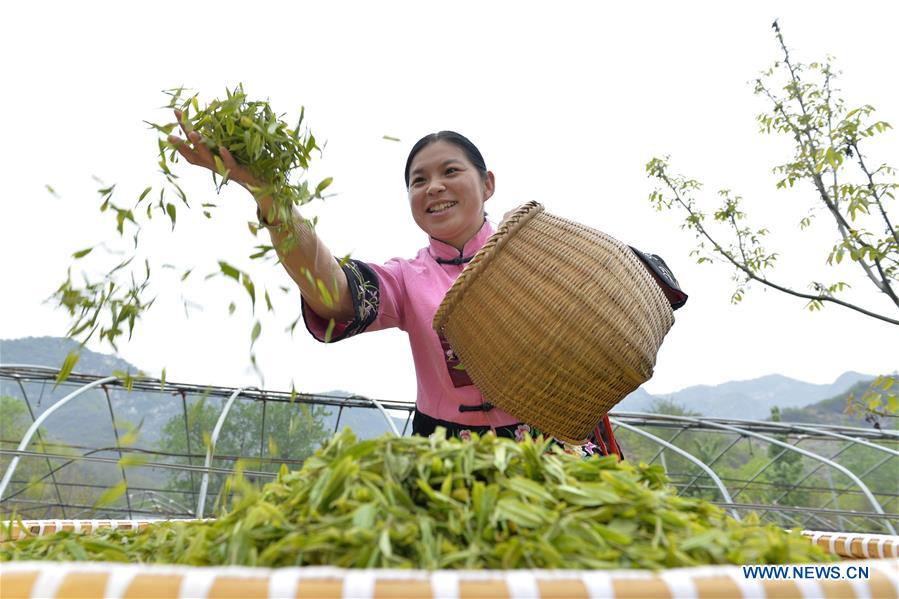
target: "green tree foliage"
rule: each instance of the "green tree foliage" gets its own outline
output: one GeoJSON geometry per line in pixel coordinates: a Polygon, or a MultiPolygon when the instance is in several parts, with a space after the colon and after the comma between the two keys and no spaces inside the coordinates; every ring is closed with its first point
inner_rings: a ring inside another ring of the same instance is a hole
{"type": "MultiPolygon", "coordinates": [[[[0,441],[6,446],[11,445],[16,446],[31,423],[26,406],[22,400],[11,396],[0,396],[0,441]]],[[[0,460],[6,459],[5,456],[0,456],[0,460]]]]}
{"type": "MultiPolygon", "coordinates": [[[[4,449],[15,450],[32,423],[26,404],[22,399],[10,396],[0,396],[0,446],[4,449]]],[[[19,497],[29,500],[38,500],[50,491],[48,481],[49,466],[47,460],[30,457],[24,457],[18,464],[13,480],[21,480],[28,481],[25,493],[19,497]]],[[[18,508],[16,501],[7,501],[10,495],[21,489],[21,485],[12,484],[5,493],[3,506],[0,513],[7,513],[18,508]]],[[[46,430],[41,427],[28,448],[35,451],[44,451],[43,441],[48,441],[46,430]]],[[[12,460],[12,456],[0,454],[0,473],[4,473],[12,460]]],[[[58,517],[58,513],[52,512],[46,515],[58,517]]]]}
{"type": "MultiPolygon", "coordinates": [[[[769,444],[767,451],[768,458],[772,460],[772,464],[766,472],[766,480],[773,482],[796,482],[803,473],[803,459],[801,454],[774,444],[769,444]]],[[[808,493],[797,490],[773,497],[768,493],[767,501],[783,503],[790,505],[807,505],[809,500],[808,493]]],[[[775,422],[781,422],[780,408],[774,407],[771,411],[771,420],[775,422]]],[[[776,439],[784,443],[789,443],[788,435],[772,435],[776,439]]]]}
{"type": "Polygon", "coordinates": [[[679,416],[702,416],[699,412],[688,409],[683,405],[672,399],[668,398],[656,398],[650,406],[650,413],[679,416]]]}
{"type": "Polygon", "coordinates": [[[899,395],[897,391],[899,387],[899,375],[895,374],[878,376],[863,392],[860,397],[852,393],[848,398],[848,411],[853,414],[863,414],[866,420],[876,428],[881,429],[881,418],[889,418],[894,420],[899,417],[899,395]]]}
{"type": "MultiPolygon", "coordinates": [[[[215,446],[214,455],[224,457],[213,461],[214,466],[231,469],[235,466],[234,456],[244,456],[243,466],[250,469],[277,472],[281,460],[301,461],[310,455],[330,434],[324,423],[328,413],[327,408],[295,402],[268,402],[265,407],[263,432],[263,403],[237,400],[233,405],[222,427],[215,446]]],[[[184,414],[173,415],[163,426],[159,447],[161,451],[194,456],[193,465],[202,465],[214,429],[224,405],[204,397],[187,405],[186,420],[184,414]]],[[[170,488],[182,490],[195,489],[199,484],[199,475],[180,470],[170,481],[170,488]]]]}

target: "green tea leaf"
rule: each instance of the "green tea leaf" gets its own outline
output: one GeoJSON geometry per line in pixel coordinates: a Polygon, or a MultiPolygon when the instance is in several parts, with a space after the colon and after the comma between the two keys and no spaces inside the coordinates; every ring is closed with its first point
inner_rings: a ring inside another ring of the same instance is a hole
{"type": "Polygon", "coordinates": [[[250,297],[253,311],[255,311],[255,303],[256,299],[255,286],[252,280],[246,273],[241,273],[241,280],[244,287],[250,297]]]}
{"type": "Polygon", "coordinates": [[[68,353],[55,379],[54,389],[68,378],[80,357],[80,351],[74,350],[68,353]]]}
{"type": "Polygon", "coordinates": [[[327,177],[320,182],[316,187],[315,192],[315,197],[320,197],[321,192],[325,190],[326,188],[330,186],[333,181],[333,177],[327,177]]]}
{"type": "Polygon", "coordinates": [[[172,230],[174,230],[176,222],[176,206],[171,203],[166,203],[166,212],[170,219],[172,224],[172,230]]]}
{"type": "Polygon", "coordinates": [[[226,276],[232,278],[237,281],[241,280],[240,279],[240,271],[227,263],[223,261],[219,261],[220,271],[226,276]]]}
{"type": "Polygon", "coordinates": [[[136,455],[126,455],[118,460],[118,465],[123,468],[128,467],[134,467],[143,466],[149,462],[148,456],[136,455]]]}
{"type": "Polygon", "coordinates": [[[122,481],[114,486],[107,489],[92,506],[94,510],[109,506],[114,503],[126,493],[127,489],[127,485],[125,481],[122,481]]]}

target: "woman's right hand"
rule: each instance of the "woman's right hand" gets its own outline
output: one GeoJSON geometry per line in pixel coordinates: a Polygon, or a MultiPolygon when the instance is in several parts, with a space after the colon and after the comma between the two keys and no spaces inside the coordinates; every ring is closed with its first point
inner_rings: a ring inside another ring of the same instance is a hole
{"type": "MultiPolygon", "coordinates": [[[[259,209],[258,215],[261,221],[270,226],[269,230],[281,262],[297,285],[312,311],[327,320],[333,318],[337,322],[346,322],[354,317],[354,310],[346,277],[333,255],[310,227],[299,226],[294,229],[298,236],[289,249],[281,249],[280,242],[288,236],[277,221],[266,223],[272,210],[273,199],[262,191],[267,185],[254,177],[246,167],[239,164],[225,147],[218,147],[218,154],[229,173],[229,179],[237,182],[253,194],[259,209]],[[319,288],[321,284],[326,284],[333,299],[325,300],[319,288]]],[[[214,155],[211,149],[204,144],[199,133],[190,131],[183,120],[183,114],[176,110],[175,116],[188,141],[173,135],[168,135],[168,140],[189,163],[217,172],[214,155]]],[[[296,209],[291,209],[290,218],[301,218],[296,209]]]]}
{"type": "MultiPolygon", "coordinates": [[[[212,171],[217,172],[213,153],[207,145],[202,143],[200,134],[195,131],[189,131],[183,120],[182,111],[174,110],[175,116],[182,130],[187,138],[187,141],[173,135],[168,136],[168,141],[175,146],[178,152],[191,164],[204,167],[212,171]]],[[[248,168],[239,164],[225,147],[221,146],[218,149],[218,154],[229,173],[228,179],[236,182],[253,193],[251,188],[263,188],[263,183],[254,177],[250,172],[248,168]]]]}

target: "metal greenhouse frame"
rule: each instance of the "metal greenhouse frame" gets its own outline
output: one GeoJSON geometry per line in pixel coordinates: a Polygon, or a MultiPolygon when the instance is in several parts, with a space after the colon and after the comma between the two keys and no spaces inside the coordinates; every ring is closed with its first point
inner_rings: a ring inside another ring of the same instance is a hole
{"type": "MultiPolygon", "coordinates": [[[[266,414],[273,404],[290,404],[289,410],[312,406],[333,419],[333,433],[354,413],[377,430],[371,434],[408,435],[414,406],[406,402],[381,401],[356,395],[295,394],[259,389],[192,385],[147,378],[128,379],[73,373],[58,387],[66,394],[41,411],[46,394],[54,394],[57,369],[28,365],[0,365],[0,382],[4,394],[24,400],[31,423],[20,439],[0,439],[0,459],[5,466],[0,486],[0,512],[30,518],[137,517],[202,518],[208,511],[210,498],[222,493],[224,481],[239,465],[245,477],[261,481],[275,478],[277,466],[300,467],[302,457],[274,457],[266,448],[266,414]],[[179,402],[187,451],[178,453],[156,446],[140,447],[122,442],[118,404],[133,391],[155,399],[179,402]],[[86,405],[89,396],[105,404],[115,444],[82,442],[54,443],[44,438],[42,426],[65,411],[86,405]],[[216,453],[220,438],[236,401],[258,403],[262,419],[259,442],[239,453],[216,453]],[[188,404],[195,405],[198,397],[223,402],[212,430],[203,432],[205,448],[192,447],[188,404]],[[114,472],[124,490],[119,500],[98,508],[91,499],[109,489],[109,482],[66,476],[80,467],[114,472]],[[28,459],[33,478],[25,478],[18,466],[28,459]],[[177,488],[170,483],[180,473],[186,476],[185,488],[177,488]],[[139,480],[157,481],[155,486],[139,480]],[[143,471],[143,479],[132,474],[143,471]]],[[[895,534],[899,521],[899,487],[899,434],[895,431],[794,423],[664,415],[613,411],[612,422],[630,460],[662,464],[678,494],[702,496],[726,509],[737,519],[753,511],[763,520],[790,527],[895,534]],[[864,468],[840,462],[853,452],[865,451],[864,468]],[[770,474],[789,464],[798,477],[783,481],[770,474]],[[714,447],[707,456],[702,442],[714,447]],[[803,505],[790,497],[807,497],[803,505]]]]}

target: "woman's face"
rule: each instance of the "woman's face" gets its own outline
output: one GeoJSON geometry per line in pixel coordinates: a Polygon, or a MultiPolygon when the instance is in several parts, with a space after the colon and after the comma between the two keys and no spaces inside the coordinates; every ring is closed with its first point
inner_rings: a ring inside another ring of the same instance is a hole
{"type": "Polygon", "coordinates": [[[461,250],[466,242],[478,232],[483,224],[484,202],[492,196],[495,186],[493,173],[488,171],[485,181],[460,147],[445,141],[437,141],[422,148],[414,158],[410,166],[409,187],[408,191],[413,218],[420,228],[432,237],[450,244],[461,250]]]}

